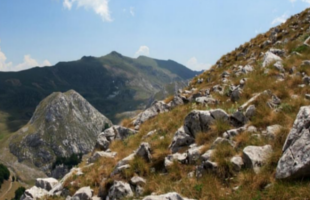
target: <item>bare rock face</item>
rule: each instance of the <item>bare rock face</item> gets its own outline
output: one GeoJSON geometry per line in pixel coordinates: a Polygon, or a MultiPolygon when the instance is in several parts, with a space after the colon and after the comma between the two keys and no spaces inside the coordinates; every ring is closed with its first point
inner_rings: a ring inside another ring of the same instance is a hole
{"type": "Polygon", "coordinates": [[[80,95],[76,92],[72,90],[65,93],[53,93],[42,101],[37,107],[31,119],[27,125],[20,130],[15,138],[13,138],[10,144],[10,151],[18,158],[19,162],[26,161],[32,163],[46,173],[50,175],[53,162],[56,160],[56,157],[68,157],[73,154],[86,154],[92,150],[96,142],[97,136],[107,127],[112,125],[111,121],[101,114],[80,95]]]}
{"type": "Polygon", "coordinates": [[[309,118],[310,114],[310,106],[301,107],[290,132],[283,147],[283,153],[278,163],[276,171],[276,179],[285,179],[294,178],[309,177],[310,175],[309,166],[310,168],[310,143],[309,145],[310,137],[310,122],[309,118]]]}

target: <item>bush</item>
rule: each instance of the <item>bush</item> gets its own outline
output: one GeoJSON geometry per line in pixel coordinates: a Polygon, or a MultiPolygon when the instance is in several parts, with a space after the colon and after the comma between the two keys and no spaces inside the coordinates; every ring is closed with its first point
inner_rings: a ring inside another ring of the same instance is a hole
{"type": "Polygon", "coordinates": [[[73,154],[69,157],[57,157],[55,162],[54,163],[52,168],[53,168],[54,170],[57,165],[61,165],[62,164],[66,166],[70,169],[74,166],[78,165],[81,162],[82,158],[82,154],[73,154]]]}
{"type": "Polygon", "coordinates": [[[15,191],[15,195],[13,199],[10,200],[19,200],[24,193],[26,189],[24,187],[20,187],[15,191]]]}
{"type": "Polygon", "coordinates": [[[1,186],[4,181],[4,180],[8,180],[10,176],[10,172],[7,167],[2,164],[0,164],[0,189],[1,187],[1,186]]]}

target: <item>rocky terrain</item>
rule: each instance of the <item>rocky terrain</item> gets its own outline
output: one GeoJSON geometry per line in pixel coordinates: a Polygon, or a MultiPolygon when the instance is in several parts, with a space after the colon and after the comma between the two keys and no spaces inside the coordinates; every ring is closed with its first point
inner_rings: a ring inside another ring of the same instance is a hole
{"type": "Polygon", "coordinates": [[[17,157],[19,162],[25,162],[30,163],[37,167],[49,175],[51,175],[52,166],[57,157],[68,157],[73,154],[85,154],[91,152],[99,133],[112,125],[111,121],[101,114],[80,95],[76,92],[71,90],[65,93],[53,93],[45,99],[38,105],[34,114],[28,124],[19,130],[11,141],[9,146],[11,153],[17,157]]]}
{"type": "Polygon", "coordinates": [[[82,162],[60,180],[38,179],[36,185],[26,191],[22,199],[34,199],[38,198],[57,199],[142,199],[146,200],[219,199],[308,199],[310,195],[309,184],[310,170],[309,125],[310,105],[310,49],[308,43],[310,35],[310,8],[292,17],[282,24],[256,37],[225,55],[211,68],[192,80],[187,88],[179,91],[177,95],[154,103],[134,118],[123,121],[122,126],[113,126],[99,134],[89,159],[82,162]]]}

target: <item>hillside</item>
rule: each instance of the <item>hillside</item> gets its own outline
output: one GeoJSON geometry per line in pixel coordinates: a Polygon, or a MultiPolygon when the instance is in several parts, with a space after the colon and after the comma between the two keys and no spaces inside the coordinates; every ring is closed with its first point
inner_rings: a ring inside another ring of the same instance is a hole
{"type": "Polygon", "coordinates": [[[104,57],[83,57],[79,60],[70,62],[62,62],[50,67],[38,67],[23,71],[17,72],[0,72],[0,112],[7,113],[6,124],[11,132],[16,131],[30,119],[38,103],[53,92],[64,92],[72,89],[78,92],[84,97],[97,109],[104,114],[116,124],[120,119],[115,115],[124,112],[144,109],[147,104],[158,98],[163,98],[175,92],[175,90],[186,86],[187,80],[195,76],[199,72],[194,72],[182,65],[170,60],[166,61],[154,59],[142,56],[136,59],[123,56],[116,52],[112,52],[104,57]],[[168,84],[173,85],[171,90],[168,84]]]}
{"type": "MultiPolygon", "coordinates": [[[[43,195],[50,196],[49,199],[89,199],[93,198],[106,199],[125,199],[140,198],[146,200],[169,199],[186,200],[185,196],[194,199],[262,199],[266,200],[307,199],[310,195],[309,185],[310,169],[309,149],[310,81],[310,48],[307,42],[310,36],[310,8],[292,17],[285,23],[273,28],[265,34],[261,34],[222,57],[212,68],[192,80],[189,86],[173,98],[157,102],[134,118],[123,122],[123,126],[140,130],[134,135],[119,134],[125,137],[117,137],[115,131],[109,129],[100,134],[97,140],[96,148],[89,162],[85,161],[79,165],[76,171],[62,179],[57,187],[43,195]]],[[[25,198],[39,190],[44,192],[45,188],[41,186],[25,193],[25,198]]]]}

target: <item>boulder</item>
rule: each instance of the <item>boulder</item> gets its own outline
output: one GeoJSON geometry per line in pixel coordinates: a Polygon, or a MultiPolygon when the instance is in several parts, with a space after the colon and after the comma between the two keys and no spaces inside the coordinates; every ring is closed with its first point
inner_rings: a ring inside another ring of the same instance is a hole
{"type": "Polygon", "coordinates": [[[210,113],[212,117],[216,120],[220,120],[228,122],[227,121],[229,120],[229,116],[224,110],[220,109],[214,109],[216,110],[211,110],[210,113]]]}
{"type": "Polygon", "coordinates": [[[185,117],[184,124],[184,128],[185,132],[193,137],[197,136],[195,135],[201,132],[205,132],[209,130],[210,126],[214,120],[214,119],[209,111],[203,111],[195,110],[191,112],[185,117]]]}
{"type": "Polygon", "coordinates": [[[277,61],[273,66],[278,70],[281,72],[285,72],[285,70],[283,66],[282,61],[277,61]]]}
{"type": "Polygon", "coordinates": [[[210,160],[215,150],[211,149],[207,151],[202,155],[201,156],[202,161],[206,161],[210,160]]]}
{"type": "Polygon", "coordinates": [[[249,168],[253,168],[253,169],[256,174],[259,173],[260,169],[266,162],[268,158],[269,158],[273,151],[271,145],[267,145],[263,146],[248,146],[243,149],[243,159],[245,166],[249,168]]]}
{"type": "Polygon", "coordinates": [[[282,127],[283,126],[279,125],[275,124],[277,125],[268,126],[265,131],[262,132],[262,136],[263,135],[269,138],[274,139],[279,132],[281,131],[282,127]]]}
{"type": "Polygon", "coordinates": [[[178,129],[174,135],[173,140],[169,147],[172,153],[176,153],[179,149],[185,146],[189,146],[189,145],[194,143],[195,142],[195,138],[190,135],[189,136],[186,132],[185,134],[184,126],[182,126],[182,127],[178,129]]]}
{"type": "Polygon", "coordinates": [[[223,144],[227,144],[233,147],[235,147],[235,142],[232,141],[228,139],[220,137],[217,137],[216,139],[211,146],[211,149],[215,149],[218,145],[223,144]]]}
{"type": "Polygon", "coordinates": [[[122,140],[126,138],[131,135],[135,134],[136,132],[135,130],[120,126],[116,125],[113,126],[105,130],[104,132],[100,133],[98,137],[97,136],[96,148],[104,151],[108,149],[111,142],[111,141],[116,140],[122,140]]]}
{"type": "Polygon", "coordinates": [[[191,164],[195,163],[198,159],[199,160],[201,153],[202,148],[203,150],[203,146],[201,146],[195,147],[197,146],[193,147],[187,150],[186,155],[186,163],[191,164]]]}
{"type": "Polygon", "coordinates": [[[227,139],[230,139],[238,135],[246,130],[246,127],[244,126],[239,128],[229,130],[223,133],[223,137],[227,139]]]}
{"type": "Polygon", "coordinates": [[[251,105],[246,109],[245,113],[245,117],[249,119],[250,119],[254,116],[256,112],[256,108],[255,105],[251,105]]]}
{"type": "Polygon", "coordinates": [[[309,132],[310,124],[310,119],[309,121],[310,113],[310,106],[305,106],[300,108],[292,128],[286,139],[285,143],[283,147],[283,153],[278,163],[276,171],[276,179],[288,179],[308,177],[310,176],[310,170],[309,172],[310,164],[310,146],[309,142],[310,138],[310,130],[309,132]]]}
{"type": "Polygon", "coordinates": [[[36,182],[35,185],[39,188],[45,189],[46,191],[50,191],[52,188],[58,184],[58,180],[57,180],[53,178],[38,178],[37,180],[36,178],[36,182]]]}
{"type": "Polygon", "coordinates": [[[160,101],[153,103],[153,105],[149,108],[144,111],[137,116],[133,123],[134,126],[139,126],[143,123],[149,119],[150,119],[154,117],[160,113],[163,113],[168,111],[169,109],[167,105],[166,105],[164,101],[160,101]]]}
{"type": "Polygon", "coordinates": [[[234,170],[236,171],[240,171],[242,167],[244,164],[243,160],[241,156],[235,156],[233,157],[232,157],[230,161],[232,164],[234,170]]]}
{"type": "Polygon", "coordinates": [[[144,160],[149,161],[150,161],[152,156],[151,155],[151,149],[149,143],[144,142],[140,144],[139,148],[135,151],[135,155],[138,156],[142,157],[144,160]]]}
{"type": "Polygon", "coordinates": [[[244,126],[247,122],[248,120],[245,115],[244,115],[242,111],[238,111],[234,113],[231,116],[231,124],[232,122],[233,126],[238,127],[244,126]]]}
{"type": "Polygon", "coordinates": [[[71,200],[91,200],[93,195],[93,190],[89,187],[82,187],[84,188],[80,188],[72,197],[71,200]]]}
{"type": "Polygon", "coordinates": [[[130,179],[130,183],[135,186],[140,185],[141,186],[145,184],[146,184],[146,180],[144,178],[137,176],[135,176],[130,179]]]}
{"type": "Polygon", "coordinates": [[[177,161],[181,163],[186,163],[187,155],[186,153],[176,153],[169,155],[166,157],[165,158],[164,162],[165,168],[167,168],[172,165],[174,161],[177,161]]]}
{"type": "Polygon", "coordinates": [[[35,186],[34,186],[31,188],[26,190],[24,194],[22,196],[20,200],[34,200],[43,198],[44,196],[48,196],[49,193],[45,189],[39,188],[35,186]]]}
{"type": "Polygon", "coordinates": [[[159,195],[152,195],[144,197],[143,200],[190,200],[192,199],[185,198],[178,194],[179,193],[174,192],[170,192],[170,193],[159,195]]]}
{"type": "Polygon", "coordinates": [[[181,98],[183,97],[176,95],[178,96],[174,96],[173,100],[168,103],[167,106],[170,110],[171,109],[179,105],[183,105],[184,103],[183,99],[181,98]]]}
{"type": "Polygon", "coordinates": [[[304,60],[302,63],[302,65],[305,65],[310,66],[310,60],[304,60]]]}
{"type": "Polygon", "coordinates": [[[217,100],[213,98],[209,97],[198,97],[194,100],[198,103],[203,104],[217,104],[217,100]]]}
{"type": "Polygon", "coordinates": [[[235,87],[237,88],[231,89],[231,91],[230,98],[232,102],[235,102],[239,100],[240,99],[241,91],[239,87],[235,87]]]}
{"type": "Polygon", "coordinates": [[[102,151],[98,151],[96,152],[90,157],[88,161],[89,163],[93,163],[97,161],[98,159],[103,158],[113,158],[115,157],[117,153],[115,152],[108,152],[102,151]]]}
{"type": "Polygon", "coordinates": [[[125,197],[134,197],[133,192],[129,184],[122,181],[114,181],[113,185],[110,188],[108,194],[108,198],[111,200],[119,200],[124,198],[125,197]]]}
{"type": "Polygon", "coordinates": [[[262,66],[263,68],[273,63],[274,62],[278,61],[282,61],[282,59],[280,57],[269,51],[267,53],[266,51],[263,61],[262,66]]]}

